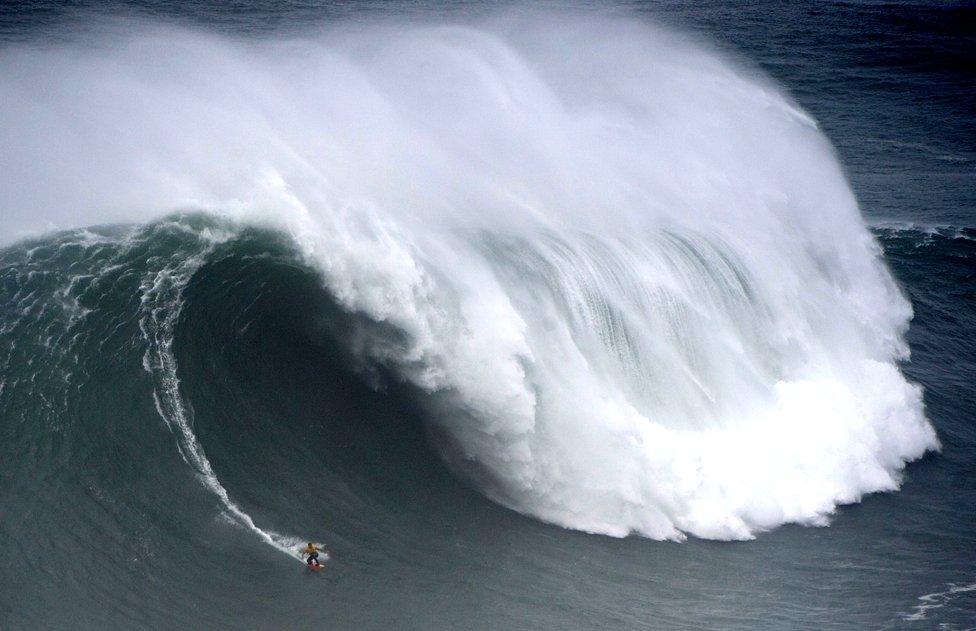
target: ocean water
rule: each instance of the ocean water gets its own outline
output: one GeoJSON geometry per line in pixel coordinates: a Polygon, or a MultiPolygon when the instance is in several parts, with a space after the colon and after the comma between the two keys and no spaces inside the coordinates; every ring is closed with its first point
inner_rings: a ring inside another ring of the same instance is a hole
{"type": "Polygon", "coordinates": [[[0,628],[696,629],[976,629],[976,83],[971,3],[794,2],[639,2],[601,6],[458,3],[6,3],[0,9],[0,542],[0,628]],[[308,540],[324,542],[332,557],[323,573],[299,565],[298,548],[308,540]]]}

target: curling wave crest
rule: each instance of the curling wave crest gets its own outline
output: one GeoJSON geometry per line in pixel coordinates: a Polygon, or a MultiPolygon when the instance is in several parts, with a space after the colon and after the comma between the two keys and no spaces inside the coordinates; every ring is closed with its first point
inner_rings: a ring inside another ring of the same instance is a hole
{"type": "Polygon", "coordinates": [[[921,391],[898,371],[912,308],[892,281],[829,143],[810,117],[766,79],[691,41],[632,19],[548,14],[497,17],[458,25],[349,23],[282,42],[242,41],[168,27],[115,24],[96,40],[41,49],[9,48],[0,55],[0,141],[18,161],[0,167],[7,234],[50,225],[141,219],[178,208],[197,208],[287,232],[342,306],[373,321],[348,342],[365,366],[380,364],[424,391],[433,435],[448,463],[491,498],[514,509],[562,526],[619,536],[743,538],[787,522],[823,525],[836,505],[899,487],[903,465],[939,444],[923,413],[921,391]]]}

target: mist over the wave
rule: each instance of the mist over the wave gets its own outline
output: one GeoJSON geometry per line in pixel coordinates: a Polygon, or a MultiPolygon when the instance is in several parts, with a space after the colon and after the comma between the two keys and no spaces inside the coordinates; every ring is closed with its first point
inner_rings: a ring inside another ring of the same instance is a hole
{"type": "Polygon", "coordinates": [[[546,14],[455,25],[348,24],[286,42],[244,41],[170,28],[140,26],[102,42],[0,50],[0,206],[5,237],[38,228],[143,219],[177,208],[199,208],[288,232],[343,307],[391,326],[396,335],[369,330],[350,342],[364,361],[385,365],[428,393],[431,421],[448,462],[495,501],[562,526],[615,535],[739,538],[788,522],[823,524],[835,505],[899,486],[902,466],[938,444],[923,414],[920,389],[905,380],[895,362],[908,354],[903,336],[912,313],[883,264],[833,152],[813,121],[775,87],[681,37],[633,20],[546,14]]]}

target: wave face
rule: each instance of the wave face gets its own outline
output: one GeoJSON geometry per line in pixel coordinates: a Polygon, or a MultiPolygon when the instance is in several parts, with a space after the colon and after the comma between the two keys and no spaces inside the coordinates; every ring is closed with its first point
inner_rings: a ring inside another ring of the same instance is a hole
{"type": "MultiPolygon", "coordinates": [[[[865,493],[898,489],[904,464],[939,445],[923,411],[920,388],[906,381],[896,363],[909,352],[903,338],[912,312],[884,265],[830,146],[811,118],[769,82],[678,36],[630,20],[548,16],[493,19],[461,26],[349,24],[284,42],[246,42],[170,28],[125,26],[99,44],[7,49],[0,62],[0,146],[13,147],[0,171],[8,231],[31,230],[41,220],[57,224],[146,218],[167,209],[192,208],[283,233],[342,309],[359,317],[343,337],[364,376],[389,372],[420,390],[431,436],[453,470],[501,505],[561,526],[618,536],[742,539],[786,522],[823,525],[837,504],[857,501],[865,493]]],[[[164,371],[170,320],[146,328],[148,368],[164,371]]],[[[188,423],[182,455],[205,475],[188,423]]],[[[158,409],[172,426],[182,412],[161,402],[158,409]]],[[[263,533],[277,547],[287,539],[263,533]]]]}

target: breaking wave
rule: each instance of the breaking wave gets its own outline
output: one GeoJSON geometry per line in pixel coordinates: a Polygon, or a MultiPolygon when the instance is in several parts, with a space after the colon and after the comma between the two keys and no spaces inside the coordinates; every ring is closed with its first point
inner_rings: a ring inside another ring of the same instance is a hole
{"type": "MultiPolygon", "coordinates": [[[[865,493],[898,489],[904,464],[939,446],[923,411],[921,391],[899,371],[911,309],[882,262],[833,150],[812,119],[769,81],[680,36],[630,19],[550,15],[496,18],[458,25],[349,23],[282,42],[247,42],[168,27],[129,25],[91,42],[5,49],[0,54],[0,168],[5,228],[10,235],[45,227],[147,219],[174,209],[193,209],[283,233],[341,307],[361,319],[344,340],[364,375],[386,370],[422,391],[430,434],[450,468],[500,504],[561,526],[617,536],[742,539],[786,522],[823,525],[838,504],[856,502],[865,493]]],[[[178,369],[169,350],[182,286],[196,268],[188,257],[143,287],[146,366],[155,377],[161,415],[183,431],[182,456],[236,509],[212,473],[179,402],[178,369]],[[152,311],[157,298],[171,311],[152,311]]],[[[283,550],[294,542],[251,525],[283,550]]]]}

